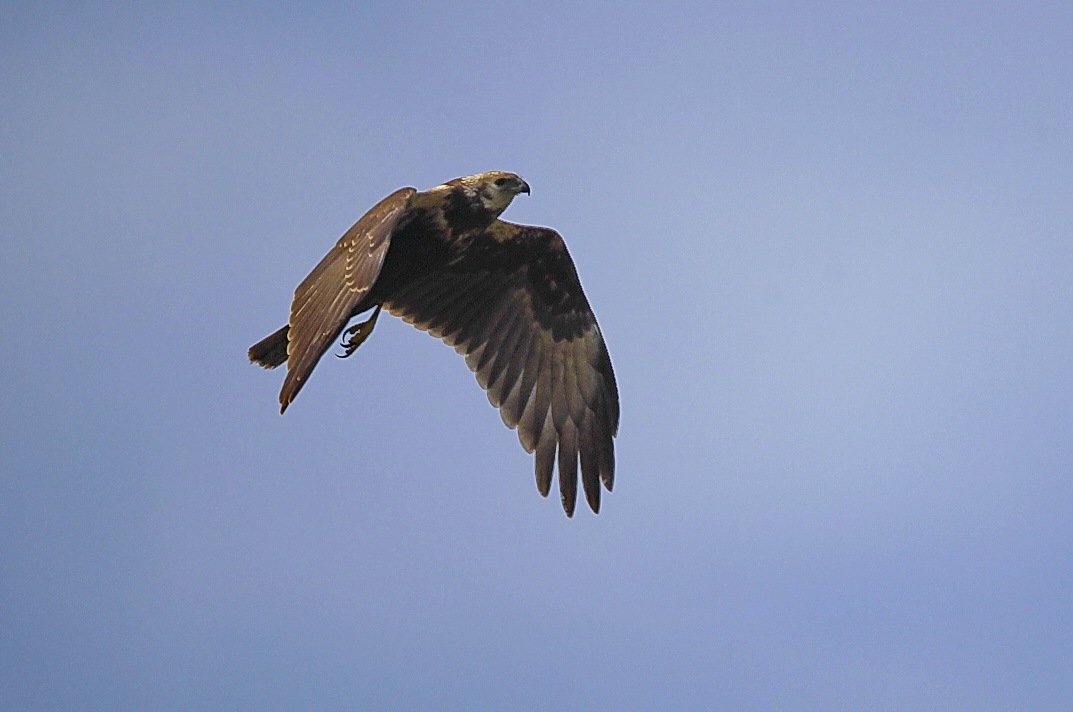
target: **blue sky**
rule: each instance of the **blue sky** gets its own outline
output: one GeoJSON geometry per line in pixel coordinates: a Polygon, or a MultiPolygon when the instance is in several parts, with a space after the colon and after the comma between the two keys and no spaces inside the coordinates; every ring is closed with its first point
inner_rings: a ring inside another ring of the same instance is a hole
{"type": "Polygon", "coordinates": [[[441,709],[1067,710],[1073,702],[1073,328],[1073,12],[1066,3],[394,3],[334,4],[0,4],[0,325],[7,339],[0,425],[0,707],[27,710],[441,709]],[[616,486],[598,517],[582,510],[572,521],[536,493],[530,462],[452,349],[388,318],[351,360],[326,360],[283,419],[275,406],[281,375],[247,365],[245,348],[284,322],[292,289],[363,210],[399,186],[431,187],[455,176],[492,169],[516,171],[533,186],[504,217],[557,228],[566,238],[611,350],[623,399],[616,486]]]}

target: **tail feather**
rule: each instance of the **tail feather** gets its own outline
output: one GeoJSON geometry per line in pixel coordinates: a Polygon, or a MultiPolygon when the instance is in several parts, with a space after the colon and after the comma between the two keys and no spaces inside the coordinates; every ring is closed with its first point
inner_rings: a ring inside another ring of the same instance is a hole
{"type": "Polygon", "coordinates": [[[288,357],[287,353],[289,326],[285,326],[268,336],[250,348],[248,354],[250,361],[268,369],[276,368],[286,362],[288,357]]]}

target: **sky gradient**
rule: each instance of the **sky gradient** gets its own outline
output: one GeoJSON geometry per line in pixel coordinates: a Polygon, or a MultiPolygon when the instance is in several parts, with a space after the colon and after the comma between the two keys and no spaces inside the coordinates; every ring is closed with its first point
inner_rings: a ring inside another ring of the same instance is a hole
{"type": "Polygon", "coordinates": [[[1073,160],[1073,13],[1069,3],[387,3],[254,4],[0,3],[0,330],[7,336],[0,416],[0,708],[26,710],[436,709],[913,711],[1068,710],[1073,704],[1073,160]],[[572,521],[536,492],[531,463],[452,349],[390,317],[350,360],[326,358],[284,418],[275,403],[282,375],[249,366],[246,347],[285,323],[291,292],[345,229],[388,192],[487,170],[517,171],[533,187],[503,217],[562,232],[609,345],[623,399],[616,486],[597,517],[580,508],[572,521]]]}

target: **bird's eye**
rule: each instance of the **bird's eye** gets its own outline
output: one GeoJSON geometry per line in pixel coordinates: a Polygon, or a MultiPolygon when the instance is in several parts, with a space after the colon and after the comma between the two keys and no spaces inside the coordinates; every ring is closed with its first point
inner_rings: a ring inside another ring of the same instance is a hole
{"type": "Polygon", "coordinates": [[[501,187],[506,186],[510,179],[505,178],[499,178],[494,181],[495,186],[501,187]]]}

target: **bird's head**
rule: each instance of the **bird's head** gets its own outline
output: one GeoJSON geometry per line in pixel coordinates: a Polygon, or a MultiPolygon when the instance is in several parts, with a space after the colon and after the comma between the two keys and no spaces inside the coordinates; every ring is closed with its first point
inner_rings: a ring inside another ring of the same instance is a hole
{"type": "Polygon", "coordinates": [[[478,201],[487,210],[497,216],[503,212],[510,204],[516,195],[523,193],[530,194],[530,186],[516,174],[502,171],[491,171],[456,179],[448,184],[458,183],[473,199],[478,201]]]}

